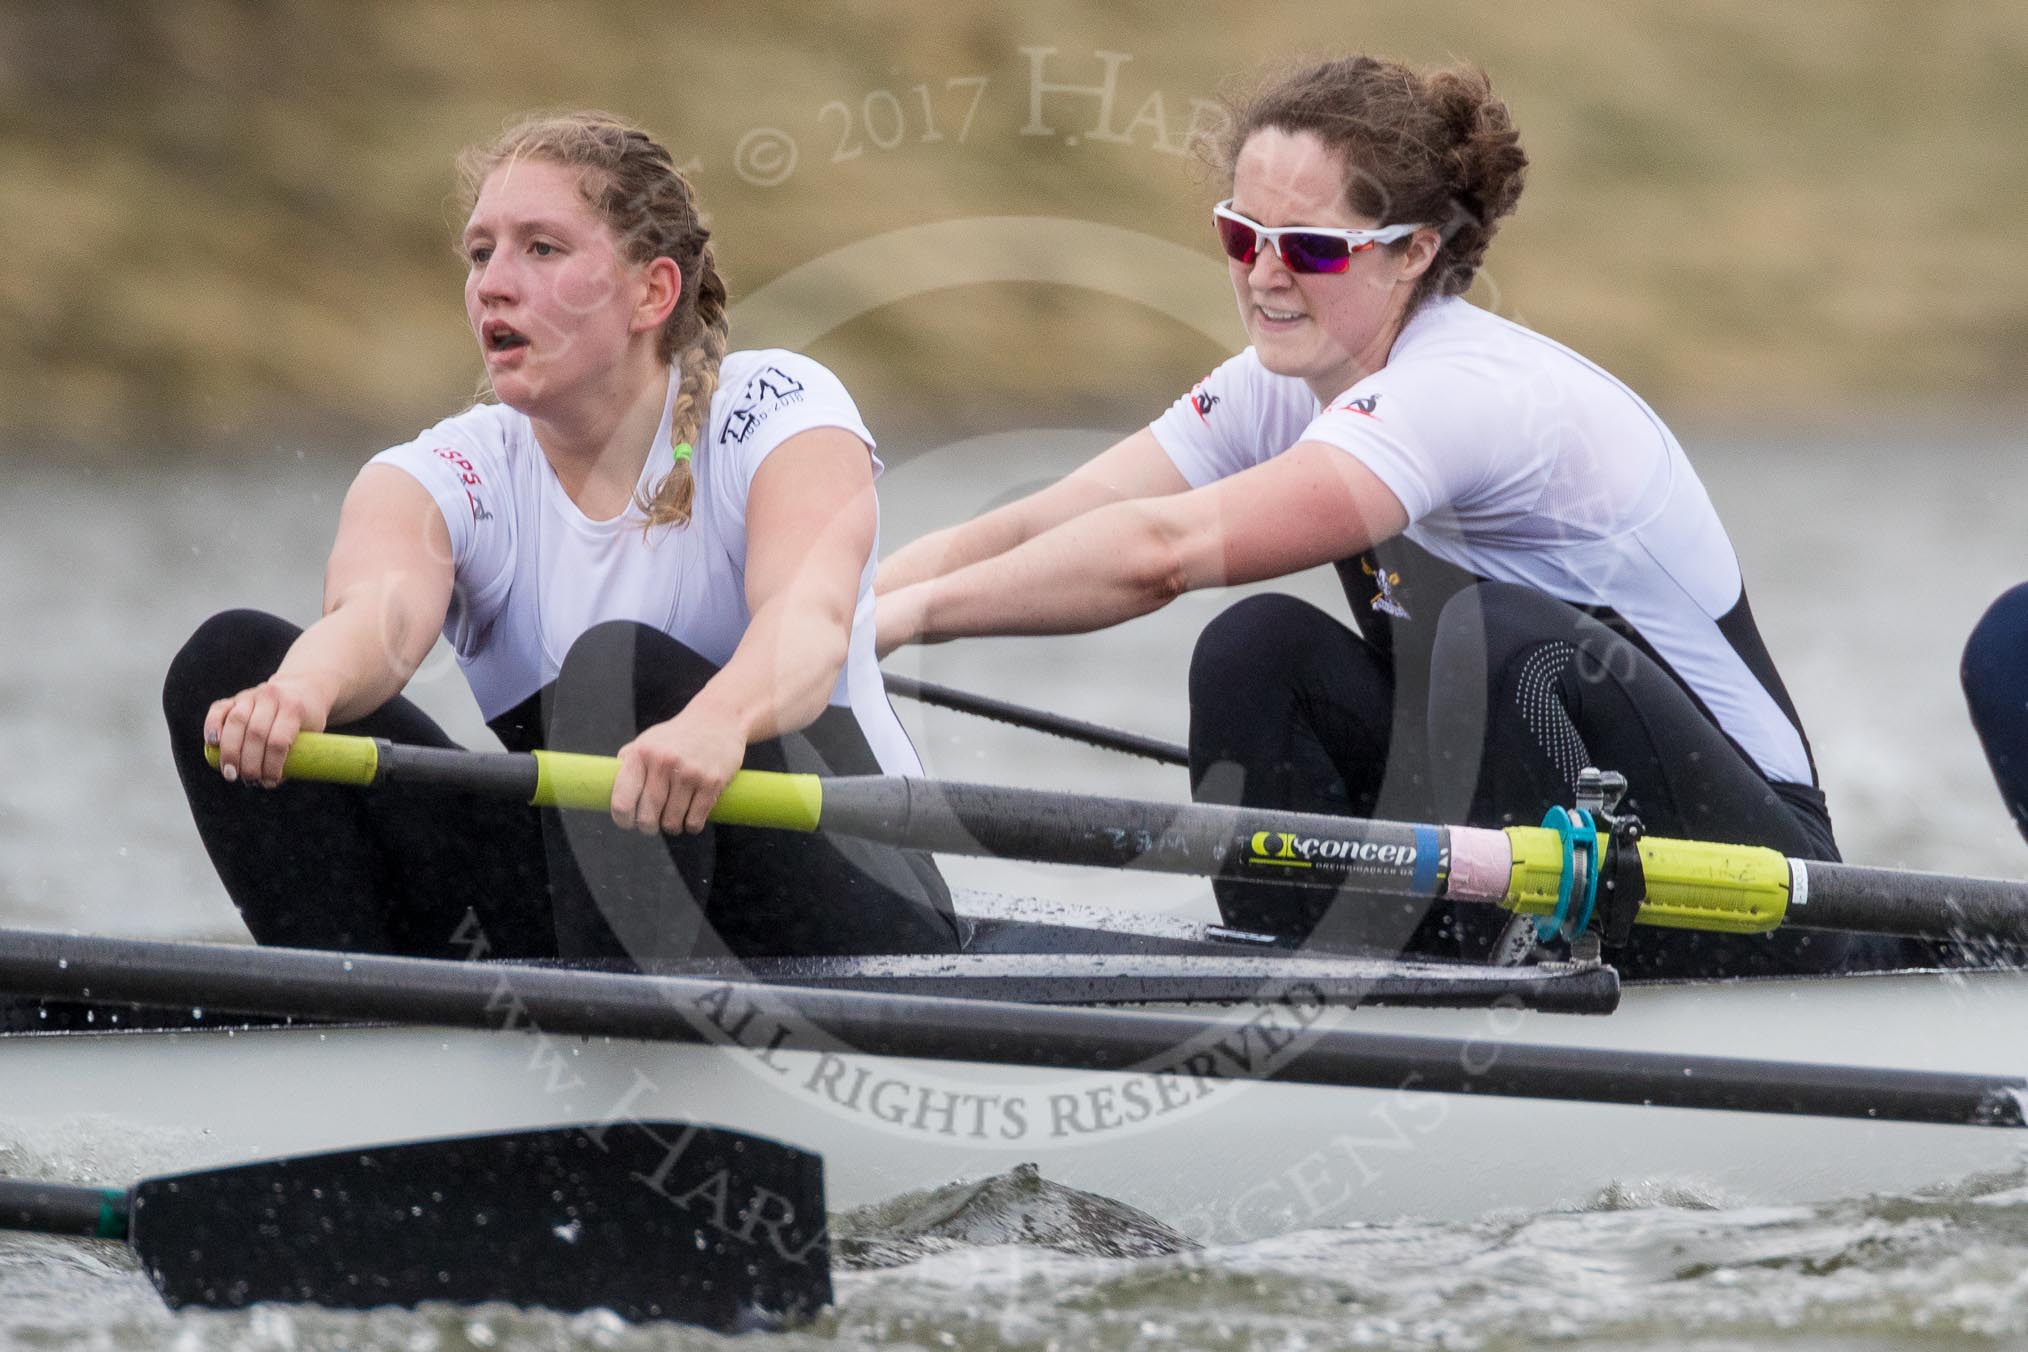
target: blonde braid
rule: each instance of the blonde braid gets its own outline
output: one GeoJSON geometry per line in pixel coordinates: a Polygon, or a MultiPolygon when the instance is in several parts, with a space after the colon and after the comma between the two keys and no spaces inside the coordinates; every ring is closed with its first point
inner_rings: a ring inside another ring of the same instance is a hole
{"type": "MultiPolygon", "coordinates": [[[[682,374],[672,414],[671,448],[693,447],[702,439],[729,342],[726,286],[716,270],[710,245],[702,247],[697,264],[699,275],[694,311],[699,332],[677,357],[682,374]]],[[[648,526],[686,525],[691,517],[696,484],[692,456],[678,453],[674,468],[658,483],[651,497],[640,505],[648,517],[648,526]]]]}

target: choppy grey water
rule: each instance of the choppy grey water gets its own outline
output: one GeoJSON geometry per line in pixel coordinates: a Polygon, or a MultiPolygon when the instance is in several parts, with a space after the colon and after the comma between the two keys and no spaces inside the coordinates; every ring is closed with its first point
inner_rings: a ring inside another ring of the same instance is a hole
{"type": "MultiPolygon", "coordinates": [[[[2028,1174],[1959,1181],[1935,1194],[1776,1210],[1681,1190],[1650,1194],[1638,1179],[1580,1209],[1442,1225],[1393,1220],[1166,1258],[1101,1259],[1002,1246],[962,1246],[900,1267],[844,1274],[837,1309],[809,1330],[742,1346],[1107,1347],[1669,1347],[2028,1346],[2028,1174]]],[[[285,453],[251,464],[58,468],[16,461],[1,468],[0,727],[12,771],[0,785],[0,924],[162,937],[244,937],[185,819],[156,696],[169,655],[202,617],[230,605],[257,605],[305,623],[317,612],[320,569],[351,464],[285,453]]],[[[1869,432],[1861,437],[1691,438],[1692,453],[1738,544],[1758,618],[1808,725],[1847,857],[1858,862],[2020,877],[2028,854],[2000,807],[1964,714],[1955,674],[1962,640],[1993,595],[2028,575],[2021,435],[1869,432]]],[[[707,1335],[499,1310],[335,1315],[295,1311],[172,1317],[119,1250],[0,1238],[0,1348],[670,1348],[716,1344],[707,1335]]],[[[1106,635],[945,645],[896,656],[890,669],[1180,741],[1184,674],[1191,637],[1230,597],[1198,595],[1106,635]]],[[[1096,432],[1028,432],[942,447],[894,447],[907,459],[883,481],[884,536],[890,546],[1060,472],[1108,437],[1096,432]]],[[[1181,772],[905,703],[902,708],[932,775],[1153,797],[1183,797],[1181,772]]],[[[956,882],[1003,891],[1065,895],[1193,915],[1212,913],[1202,884],[963,860],[948,869],[956,882]]],[[[411,690],[458,735],[483,745],[489,737],[441,648],[411,690]]],[[[67,1164],[112,1179],[160,1163],[151,1142],[67,1164]]],[[[1282,585],[1336,608],[1336,581],[1322,573],[1282,585]]],[[[9,1162],[4,1085],[0,1084],[0,1167],[9,1162]]]]}

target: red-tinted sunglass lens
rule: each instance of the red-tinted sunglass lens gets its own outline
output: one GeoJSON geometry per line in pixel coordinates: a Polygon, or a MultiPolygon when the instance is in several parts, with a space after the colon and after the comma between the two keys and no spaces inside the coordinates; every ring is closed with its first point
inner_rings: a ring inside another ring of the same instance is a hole
{"type": "Polygon", "coordinates": [[[1344,272],[1349,266],[1351,250],[1346,240],[1330,236],[1298,232],[1279,236],[1280,255],[1292,272],[1335,274],[1344,272]]]}
{"type": "Polygon", "coordinates": [[[1244,264],[1251,264],[1256,257],[1258,236],[1251,226],[1219,215],[1215,220],[1224,250],[1229,257],[1244,264]]]}

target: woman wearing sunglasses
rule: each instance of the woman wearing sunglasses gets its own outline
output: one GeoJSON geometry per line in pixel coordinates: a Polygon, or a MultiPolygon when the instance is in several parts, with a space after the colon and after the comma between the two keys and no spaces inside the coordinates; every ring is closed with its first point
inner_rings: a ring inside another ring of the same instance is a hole
{"type": "MultiPolygon", "coordinates": [[[[1519,200],[1526,160],[1506,107],[1477,69],[1415,70],[1359,56],[1285,76],[1237,107],[1217,149],[1230,194],[1210,212],[1251,346],[1218,368],[1160,417],[1048,489],[901,549],[880,570],[879,648],[983,634],[1088,632],[1156,609],[1188,589],[1258,582],[1326,563],[1338,566],[1357,629],[1289,596],[1256,595],[1231,606],[1199,638],[1189,671],[1192,788],[1199,799],[1367,816],[1530,825],[1573,798],[1577,772],[1590,765],[1627,776],[1627,805],[1656,834],[1768,845],[1794,856],[1836,859],[1832,828],[1801,724],[1756,630],[1730,541],[1674,436],[1636,394],[1582,355],[1464,300],[1499,225],[1519,200]]],[[[1414,912],[1284,888],[1221,881],[1217,900],[1230,925],[1471,958],[1495,953],[1499,934],[1460,911],[1414,912]]],[[[1827,968],[1859,957],[1842,938],[1730,937],[1642,929],[1622,965],[1633,973],[1827,968]]]]}
{"type": "Polygon", "coordinates": [[[202,838],[255,939],[267,943],[452,957],[676,958],[698,953],[938,952],[958,946],[948,893],[927,858],[854,842],[707,825],[707,812],[739,768],[918,775],[921,767],[885,697],[872,649],[871,590],[877,534],[872,441],[849,394],[826,368],[792,351],[729,351],[726,297],[698,202],[667,150],[641,131],[599,113],[531,120],[465,156],[464,303],[495,402],[484,402],[373,458],[347,492],[327,570],[324,612],[306,631],[258,611],[229,611],[206,622],[175,659],[164,689],[172,752],[202,838]],[[448,747],[445,732],[400,693],[443,632],[486,718],[505,746],[618,754],[610,820],[428,791],[282,784],[285,755],[300,731],[329,729],[448,747]]]}

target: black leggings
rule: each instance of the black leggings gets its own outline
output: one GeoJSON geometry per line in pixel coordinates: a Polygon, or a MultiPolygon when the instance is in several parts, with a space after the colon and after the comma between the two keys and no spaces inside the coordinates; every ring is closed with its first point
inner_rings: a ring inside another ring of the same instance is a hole
{"type": "MultiPolygon", "coordinates": [[[[1346,815],[1496,826],[1539,823],[1549,806],[1572,804],[1576,772],[1589,764],[1627,776],[1626,806],[1656,835],[1761,845],[1818,861],[1839,857],[1820,793],[1799,785],[1778,793],[1660,666],[1606,625],[1544,594],[1511,584],[1481,582],[1446,604],[1415,685],[1397,700],[1397,668],[1387,655],[1320,610],[1285,595],[1256,595],[1228,609],[1200,636],[1190,673],[1192,779],[1198,799],[1346,815]]],[[[1495,908],[1433,906],[1333,893],[1224,880],[1215,884],[1222,915],[1234,927],[1394,951],[1482,958],[1507,917],[1495,908]]],[[[1796,930],[1765,936],[1725,936],[1642,927],[1618,962],[1628,976],[1820,970],[1900,961],[1902,945],[1796,930]]]]}
{"type": "MultiPolygon", "coordinates": [[[[241,609],[205,621],[173,661],[163,692],[172,753],[203,842],[255,939],[264,944],[458,958],[477,956],[619,959],[642,964],[691,956],[955,951],[958,945],[948,890],[926,856],[847,840],[723,826],[658,839],[617,827],[605,813],[556,812],[444,790],[393,785],[369,790],[295,782],[273,791],[225,780],[204,762],[200,728],[210,703],[269,677],[301,630],[270,615],[241,609]]],[[[612,753],[642,729],[671,717],[716,673],[712,664],[663,633],[618,621],[593,628],[574,644],[555,683],[492,725],[509,747],[612,753]]],[[[834,774],[879,773],[879,766],[849,710],[833,707],[803,731],[748,747],[746,768],[834,774]]],[[[332,730],[430,746],[454,746],[441,727],[399,696],[362,720],[332,730]]]]}

